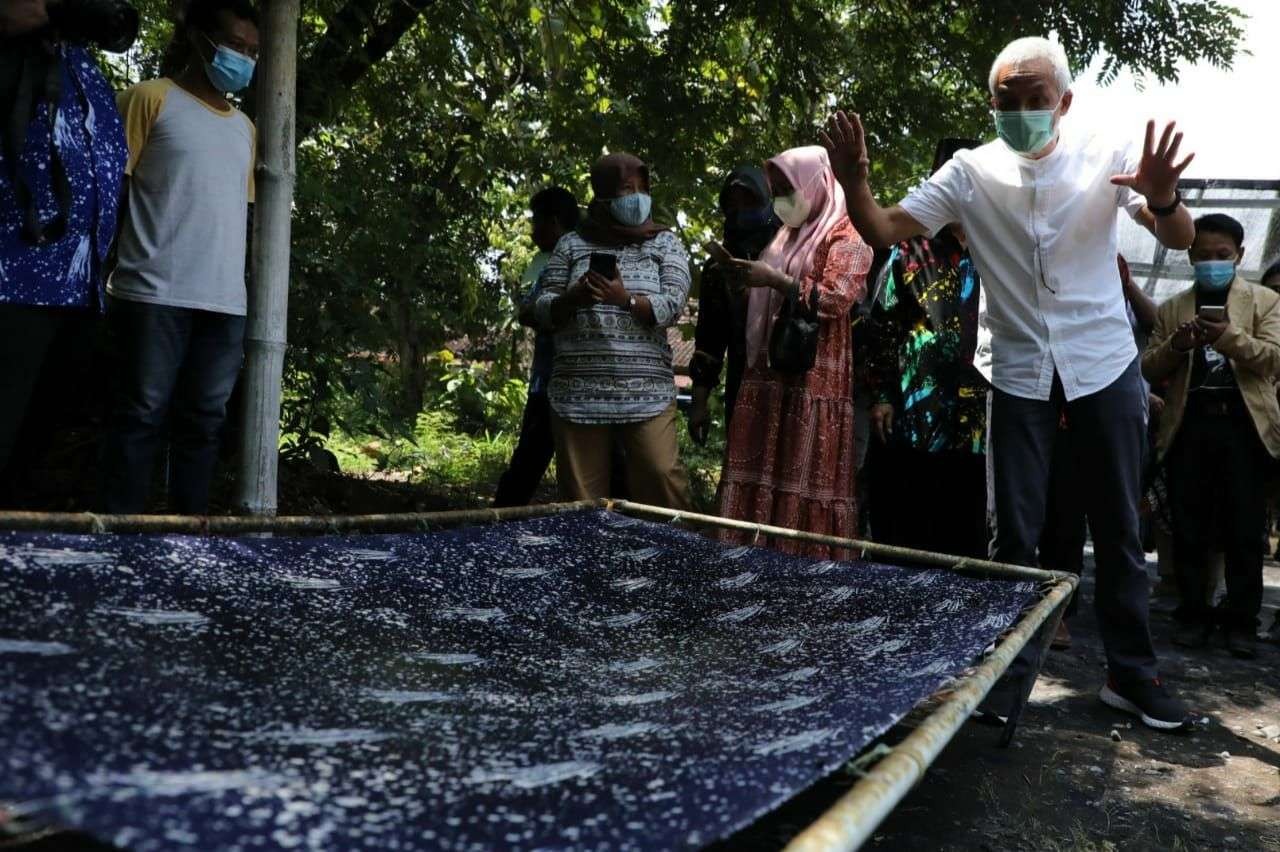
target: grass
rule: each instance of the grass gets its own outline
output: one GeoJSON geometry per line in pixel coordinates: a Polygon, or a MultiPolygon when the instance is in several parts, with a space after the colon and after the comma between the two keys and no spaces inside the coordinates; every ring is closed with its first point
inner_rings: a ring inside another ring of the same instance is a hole
{"type": "MultiPolygon", "coordinates": [[[[420,486],[454,506],[467,507],[487,504],[518,440],[518,434],[507,432],[470,434],[458,428],[454,416],[448,411],[432,410],[420,413],[410,436],[383,438],[367,435],[334,434],[326,442],[326,448],[335,455],[344,473],[408,482],[420,486]]],[[[549,488],[552,481],[549,476],[543,485],[549,488]]]]}

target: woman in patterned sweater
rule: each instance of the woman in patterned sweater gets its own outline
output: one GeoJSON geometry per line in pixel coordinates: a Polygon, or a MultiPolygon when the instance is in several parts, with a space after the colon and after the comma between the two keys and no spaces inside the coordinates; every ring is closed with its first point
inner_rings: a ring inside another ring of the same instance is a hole
{"type": "MultiPolygon", "coordinates": [[[[843,191],[834,177],[825,149],[812,146],[788,150],[765,164],[776,210],[784,224],[759,261],[738,260],[734,264],[743,283],[750,287],[746,333],[747,365],[730,428],[720,490],[720,514],[731,518],[837,536],[855,537],[857,510],[854,494],[854,423],[850,308],[864,296],[872,253],[847,218],[843,191]],[[819,330],[815,365],[803,373],[783,373],[770,368],[767,353],[770,335],[784,300],[799,298],[805,305],[814,291],[817,295],[819,330]]],[[[848,553],[822,545],[779,540],[777,549],[819,557],[845,558],[848,553]]],[[[730,535],[730,540],[745,540],[741,534],[730,535]]]]}
{"type": "Polygon", "coordinates": [[[666,329],[677,321],[689,294],[690,276],[687,254],[674,233],[652,221],[648,166],[631,154],[617,153],[603,157],[591,170],[592,201],[582,224],[559,241],[544,271],[543,289],[535,308],[542,322],[555,328],[555,356],[549,390],[560,496],[568,501],[609,496],[612,445],[616,437],[625,449],[629,490],[636,501],[679,509],[689,509],[688,479],[678,459],[674,376],[666,329]],[[611,278],[596,270],[613,267],[611,278]]]}

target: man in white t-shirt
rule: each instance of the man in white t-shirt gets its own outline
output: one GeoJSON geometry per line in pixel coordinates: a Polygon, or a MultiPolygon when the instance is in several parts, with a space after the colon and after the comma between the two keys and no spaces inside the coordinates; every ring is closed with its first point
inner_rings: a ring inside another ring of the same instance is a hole
{"type": "MultiPolygon", "coordinates": [[[[850,218],[868,244],[884,247],[912,237],[933,234],[954,221],[962,224],[982,280],[979,339],[975,363],[992,384],[991,445],[996,517],[993,559],[1032,566],[1044,520],[1051,452],[1063,409],[1082,439],[1081,474],[1095,485],[1086,490],[1097,564],[1095,601],[1110,674],[1099,696],[1108,705],[1135,715],[1152,728],[1175,731],[1186,725],[1187,709],[1161,685],[1148,625],[1148,580],[1139,536],[1140,464],[1146,439],[1142,381],[1117,269],[1117,209],[1123,209],[1170,248],[1185,249],[1194,237],[1193,221],[1181,202],[1176,183],[1192,157],[1177,160],[1181,139],[1171,123],[1157,142],[1150,122],[1143,152],[1058,125],[1072,104],[1071,73],[1062,47],[1043,38],[1025,38],[1009,44],[994,61],[988,82],[999,140],[959,154],[897,206],[881,209],[868,186],[868,151],[859,116],[835,115],[823,140],[846,193],[850,218]]],[[[1031,654],[1027,651],[1010,673],[1025,675],[1031,654]]]]}
{"type": "Polygon", "coordinates": [[[252,77],[259,44],[256,13],[249,0],[191,0],[175,38],[184,41],[191,56],[185,68],[173,77],[146,81],[123,92],[118,99],[129,149],[124,220],[118,246],[118,266],[108,283],[108,322],[119,358],[116,396],[103,449],[100,505],[107,513],[145,512],[156,452],[167,432],[169,510],[185,514],[205,514],[227,405],[242,365],[246,307],[245,266],[249,204],[253,202],[254,126],[224,95],[246,88],[252,77]]]}

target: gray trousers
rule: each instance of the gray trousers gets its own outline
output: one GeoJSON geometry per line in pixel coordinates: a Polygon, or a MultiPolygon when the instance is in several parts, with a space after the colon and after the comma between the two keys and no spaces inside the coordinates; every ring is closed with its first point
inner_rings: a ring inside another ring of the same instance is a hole
{"type": "MultiPolygon", "coordinates": [[[[1145,391],[1136,359],[1117,380],[1101,391],[1067,402],[1057,378],[1049,401],[1024,399],[995,389],[992,396],[989,455],[992,465],[996,531],[992,547],[993,560],[1033,567],[1037,561],[1037,548],[1045,522],[1050,466],[1061,415],[1065,409],[1076,444],[1074,474],[1080,478],[1080,490],[1094,543],[1096,563],[1095,605],[1110,674],[1120,683],[1157,677],[1157,662],[1150,635],[1148,610],[1149,582],[1141,547],[1138,514],[1141,491],[1141,466],[1147,438],[1143,405],[1145,391]]],[[[1009,670],[1017,675],[1033,657],[1025,655],[1009,670]]]]}

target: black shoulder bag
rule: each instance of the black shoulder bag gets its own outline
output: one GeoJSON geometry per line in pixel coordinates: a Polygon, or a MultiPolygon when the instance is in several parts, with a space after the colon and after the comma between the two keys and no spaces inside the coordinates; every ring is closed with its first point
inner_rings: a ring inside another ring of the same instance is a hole
{"type": "Polygon", "coordinates": [[[816,359],[819,327],[817,286],[810,290],[808,304],[802,303],[795,289],[789,292],[774,323],[770,336],[768,351],[769,368],[776,371],[793,374],[803,374],[813,367],[816,359]]]}

